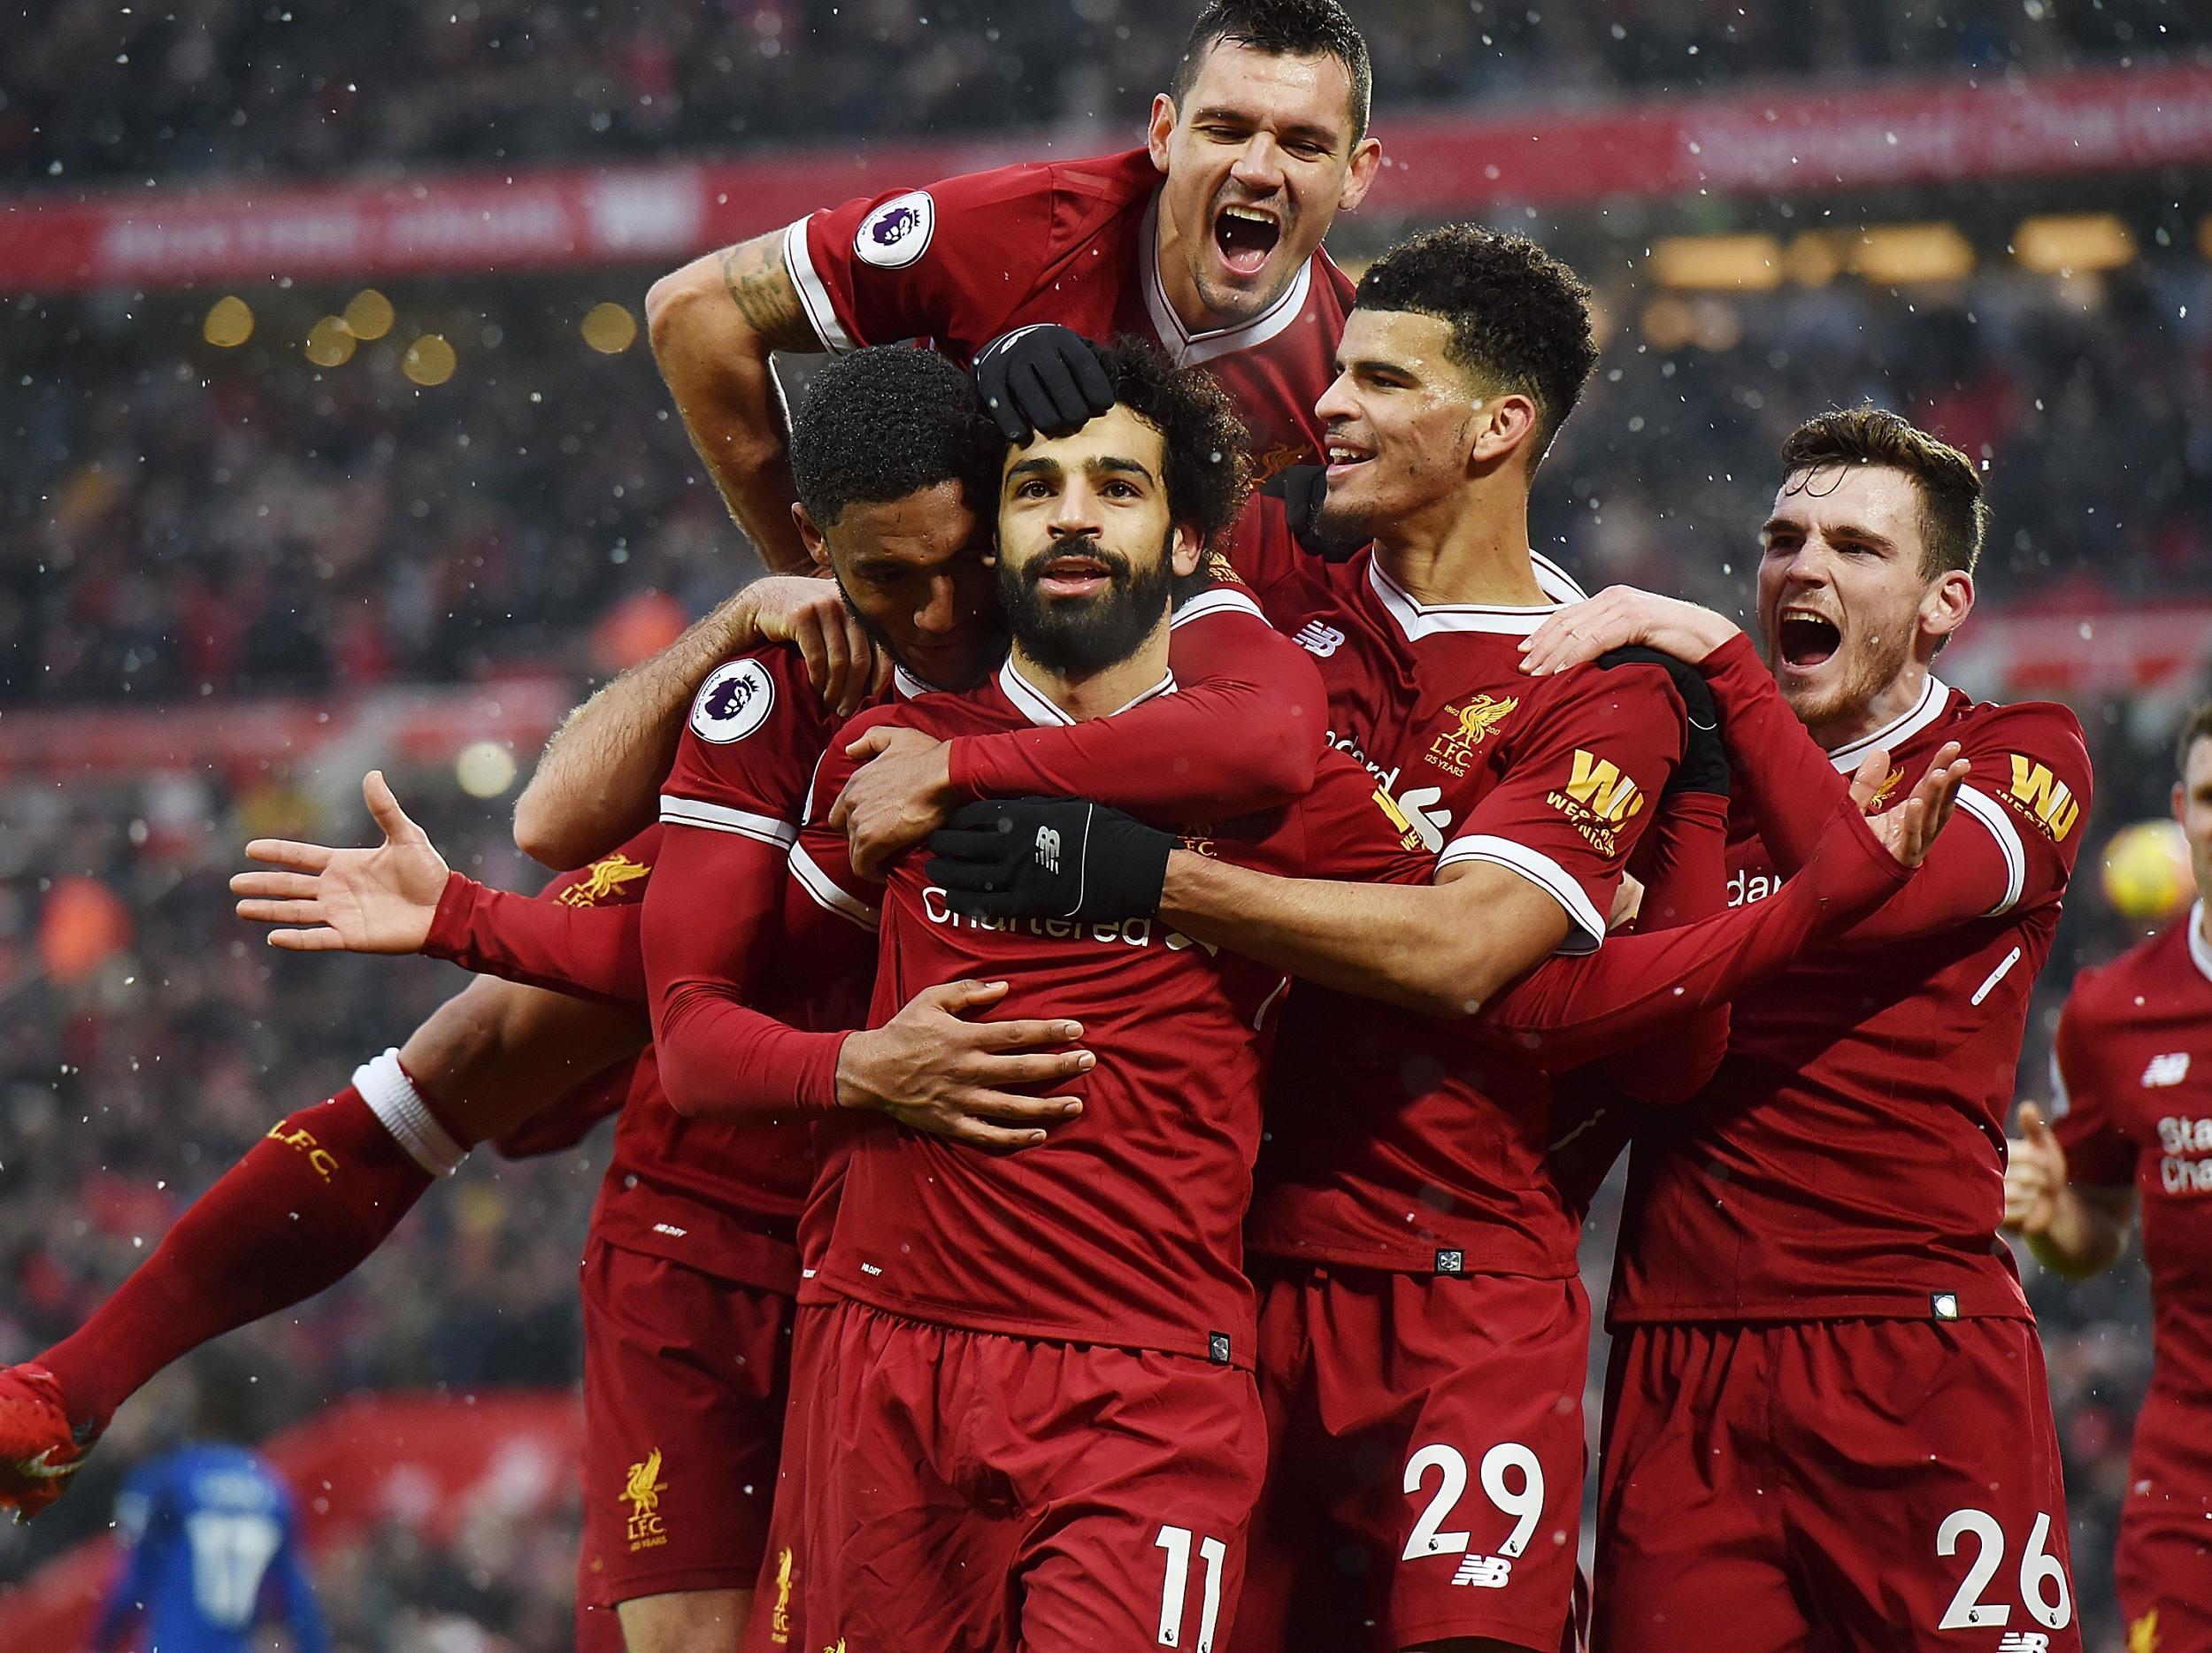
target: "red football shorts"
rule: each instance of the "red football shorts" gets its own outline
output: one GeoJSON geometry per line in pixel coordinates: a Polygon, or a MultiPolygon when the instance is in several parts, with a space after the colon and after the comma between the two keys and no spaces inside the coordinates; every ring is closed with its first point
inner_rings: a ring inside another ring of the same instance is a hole
{"type": "Polygon", "coordinates": [[[2129,1626],[2130,1648],[2146,1653],[2212,1653],[2212,1442],[2207,1442],[2200,1402],[2167,1397],[2154,1390],[2138,1417],[2130,1472],[2130,1491],[2122,1507],[2115,1573],[2118,1599],[2129,1626]]]}
{"type": "Polygon", "coordinates": [[[762,1566],[787,1392],[793,1301],[786,1295],[741,1285],[594,1239],[588,1247],[582,1271],[585,1427],[583,1482],[586,1568],[598,1563],[590,1605],[602,1606],[666,1592],[752,1588],[762,1566]]]}
{"type": "Polygon", "coordinates": [[[799,1648],[809,1653],[834,1642],[834,1637],[811,1638],[808,1627],[806,1591],[812,1572],[800,1566],[810,1459],[816,1449],[809,1438],[810,1401],[822,1378],[825,1342],[833,1334],[833,1311],[823,1304],[801,1301],[795,1312],[791,1341],[790,1398],[787,1405],[771,1519],[753,1611],[741,1643],[742,1653],[780,1653],[780,1649],[799,1648]]]}
{"type": "Polygon", "coordinates": [[[1586,1452],[1582,1416],[1589,1332],[1587,1300],[1578,1281],[1493,1275],[1429,1276],[1290,1265],[1251,1258],[1262,1297],[1257,1365],[1271,1438],[1271,1472],[1257,1520],[1237,1648],[1260,1653],[1292,1647],[1387,1653],[1447,1638],[1480,1637],[1557,1653],[1573,1610],[1586,1452]]]}
{"type": "Polygon", "coordinates": [[[1608,1377],[1594,1574],[1596,1653],[1724,1647],[1736,1653],[1831,1647],[1983,1653],[2062,1653],[2082,1646],[2073,1601],[2059,1453],[2036,1326],[2023,1319],[1863,1320],[1748,1326],[1666,1325],[1627,1326],[1613,1344],[1608,1377]]]}
{"type": "Polygon", "coordinates": [[[802,1402],[809,1442],[805,1525],[796,1565],[804,1573],[807,1653],[823,1646],[917,1653],[1129,1653],[1164,1647],[1209,1653],[1225,1645],[1241,1581],[1248,1526],[1263,1473],[1265,1432],[1250,1373],[1175,1355],[1040,1341],[939,1326],[844,1302],[831,1307],[818,1380],[802,1402]]]}

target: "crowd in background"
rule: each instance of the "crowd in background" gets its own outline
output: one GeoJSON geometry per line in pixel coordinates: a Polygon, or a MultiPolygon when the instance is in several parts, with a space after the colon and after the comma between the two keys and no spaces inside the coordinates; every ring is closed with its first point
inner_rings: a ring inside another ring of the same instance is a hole
{"type": "MultiPolygon", "coordinates": [[[[348,171],[378,165],[593,158],[789,141],[1096,120],[1164,86],[1181,41],[1141,0],[606,0],[589,7],[505,0],[349,5],[340,0],[180,0],[171,6],[119,7],[106,0],[45,0],[12,33],[0,84],[0,178],[37,182],[160,173],[348,171]]],[[[1702,0],[1392,0],[1351,7],[1367,34],[1386,105],[1690,89],[1739,81],[1893,72],[2000,71],[2169,54],[2212,42],[2212,18],[2186,0],[2103,0],[2099,5],[1970,0],[1935,8],[1905,0],[1813,0],[1784,8],[1702,0]]]]}
{"type": "MultiPolygon", "coordinates": [[[[616,357],[586,348],[576,325],[595,297],[642,288],[646,277],[616,273],[588,284],[553,281],[396,298],[403,325],[338,368],[317,369],[297,350],[314,311],[345,296],[276,295],[246,347],[220,350],[197,335],[207,297],[50,305],[0,382],[0,430],[11,450],[0,491],[0,703],[185,700],[246,693],[347,694],[387,680],[468,680],[514,665],[582,671],[596,664],[591,626],[623,599],[658,592],[701,610],[755,567],[696,463],[641,342],[616,357]],[[453,378],[426,388],[401,375],[403,342],[418,325],[439,327],[459,353],[453,378]]],[[[1854,281],[1725,297],[1660,294],[1593,267],[1607,329],[1601,368],[1536,489],[1538,540],[1595,586],[1630,580],[1729,602],[1767,508],[1781,437],[1809,412],[1865,396],[1907,411],[1988,463],[1996,528],[1984,574],[1985,602],[2073,606],[2212,588],[2212,266],[2179,252],[2071,281],[1993,265],[1955,288],[1892,291],[1854,281]]]]}
{"type": "MultiPolygon", "coordinates": [[[[336,368],[311,365],[299,341],[346,293],[261,291],[254,338],[225,350],[200,335],[210,294],[19,302],[0,395],[0,719],[32,706],[349,696],[377,686],[553,671],[580,684],[630,652],[604,619],[642,603],[695,614],[755,569],[673,419],[641,342],[611,356],[585,347],[577,321],[598,300],[635,303],[652,271],[391,290],[402,325],[336,368]],[[427,330],[455,346],[457,372],[426,387],[402,373],[405,341],[427,330]]],[[[23,183],[611,156],[816,137],[1097,120],[1165,81],[1175,42],[1134,0],[917,5],[910,0],[607,0],[591,8],[495,0],[365,6],[194,0],[153,8],[61,0],[29,7],[0,57],[0,181],[23,183]]],[[[1702,297],[1641,285],[1625,256],[1584,260],[1604,317],[1604,365],[1538,482],[1535,538],[1592,587],[1623,580],[1686,593],[1740,615],[1782,435],[1808,412],[1866,396],[1906,411],[1989,464],[1996,528],[1981,575],[1984,603],[2083,609],[2212,592],[2212,269],[2193,252],[2159,251],[2108,275],[2058,280],[1993,262],[1962,283],[1895,292],[1856,282],[1702,297]]],[[[359,837],[366,825],[299,773],[272,765],[257,778],[165,773],[71,787],[0,776],[0,1361],[19,1360],[74,1326],[269,1122],[342,1086],[357,1062],[401,1038],[461,978],[427,963],[274,956],[232,919],[222,881],[250,834],[359,837]],[[115,910],[113,946],[92,964],[58,969],[42,928],[87,889],[115,910]]],[[[481,1151],[350,1281],[171,1373],[120,1419],[74,1495],[28,1530],[0,1529],[0,1582],[105,1524],[119,1472],[173,1432],[202,1385],[252,1383],[265,1428],[296,1421],[355,1388],[571,1383],[578,1361],[574,1272],[605,1137],[554,1157],[512,1163],[481,1151]]],[[[1498,101],[1843,73],[2110,63],[2212,46],[2208,13],[2180,3],[1826,0],[1787,9],[1681,0],[1407,0],[1361,6],[1386,104],[1498,101]]],[[[449,1549],[397,1523],[321,1565],[319,1578],[348,1653],[536,1653],[565,1645],[573,1521],[479,1530],[449,1549]]],[[[2147,1301],[2134,1264],[2074,1288],[2029,1271],[2068,1457],[2079,1601],[2099,1648],[2113,1634],[2108,1562],[2130,1424],[2148,1369],[2147,1301]]],[[[2162,811],[2177,706],[2083,704],[2099,785],[2077,888],[2032,1018],[2022,1094],[2039,1096],[2055,1009],[2074,971],[2134,938],[2093,889],[2098,845],[2115,826],[2162,811]]],[[[445,774],[397,774],[403,796],[458,866],[514,888],[535,877],[505,840],[504,800],[466,801],[445,774]]],[[[1611,1205],[1601,1203],[1585,1260],[1595,1292],[1609,1269],[1611,1205]]]]}

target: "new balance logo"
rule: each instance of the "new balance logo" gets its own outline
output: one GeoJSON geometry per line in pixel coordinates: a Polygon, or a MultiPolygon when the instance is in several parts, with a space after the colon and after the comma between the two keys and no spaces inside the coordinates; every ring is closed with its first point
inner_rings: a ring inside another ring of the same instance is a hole
{"type": "Polygon", "coordinates": [[[1059,870],[1059,860],[1061,850],[1061,836],[1056,829],[1041,826],[1037,830],[1034,845],[1035,857],[1038,863],[1046,872],[1056,874],[1059,870]]]}
{"type": "Polygon", "coordinates": [[[2180,1085],[2188,1073],[2191,1063],[2191,1052],[2182,1051],[2155,1056],[2148,1064],[2141,1078],[2142,1088],[2167,1088],[2180,1085]]]}
{"type": "Polygon", "coordinates": [[[1329,657],[1347,642],[1346,634],[1318,620],[1311,620],[1294,634],[1294,641],[1318,657],[1329,657]]]}
{"type": "Polygon", "coordinates": [[[1997,1645],[1996,1653],[2047,1653],[2051,1644],[2050,1636],[2040,1633],[2023,1632],[2009,1632],[2001,1637],[1997,1645]]]}
{"type": "Polygon", "coordinates": [[[1512,1561],[1507,1557],[1470,1554],[1462,1561],[1452,1580],[1452,1585],[1485,1588],[1502,1588],[1509,1582],[1512,1566],[1512,1561]]]}

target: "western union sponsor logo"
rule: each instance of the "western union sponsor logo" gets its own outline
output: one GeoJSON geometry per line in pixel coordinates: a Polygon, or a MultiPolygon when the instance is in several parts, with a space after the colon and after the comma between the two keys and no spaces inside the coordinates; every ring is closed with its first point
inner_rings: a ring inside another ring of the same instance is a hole
{"type": "Polygon", "coordinates": [[[1643,807],[1643,797],[1636,782],[1622,774],[1615,765],[1579,748],[1573,753],[1571,774],[1566,788],[1567,796],[1588,810],[1600,820],[1617,826],[1632,818],[1643,807]]]}
{"type": "Polygon", "coordinates": [[[2039,821],[2055,842],[2062,842],[2078,818],[2081,808],[2066,784],[2057,780],[2047,766],[2020,754],[2010,755],[2012,776],[2010,796],[2039,821]]]}

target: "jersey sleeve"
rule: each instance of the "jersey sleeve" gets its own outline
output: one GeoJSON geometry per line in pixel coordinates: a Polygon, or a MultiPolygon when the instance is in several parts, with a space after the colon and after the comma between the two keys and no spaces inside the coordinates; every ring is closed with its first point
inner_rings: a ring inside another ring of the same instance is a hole
{"type": "Polygon", "coordinates": [[[1307,652],[1273,630],[1248,594],[1221,585],[1191,598],[1177,611],[1171,632],[1171,665],[1179,688],[1114,716],[1064,726],[955,737],[948,755],[952,785],[970,797],[1037,796],[1086,796],[1162,824],[1218,819],[1277,807],[1302,795],[1312,784],[1327,724],[1326,698],[1318,670],[1307,652]]]}
{"type": "Polygon", "coordinates": [[[2101,1057],[2093,1014],[2084,992],[2097,980],[2093,973],[2084,972],[2062,1009],[2051,1058],[2053,1131],[2066,1156],[2069,1182],[2086,1187],[2116,1188],[2133,1185],[2137,1168],[2138,1145],[2120,1128],[2113,1105],[2111,1077],[2101,1057]]]}
{"type": "Polygon", "coordinates": [[[806,680],[796,650],[773,644],[741,653],[710,673],[695,696],[660,799],[659,819],[666,829],[742,835],[786,851],[796,837],[797,818],[816,757],[827,742],[833,723],[806,680]]]}
{"type": "Polygon", "coordinates": [[[786,267],[822,346],[832,352],[926,336],[964,360],[1003,329],[1013,311],[1035,288],[1065,229],[1056,208],[1052,168],[1027,164],[970,174],[855,199],[798,220],[784,232],[786,267]]]}
{"type": "Polygon", "coordinates": [[[1559,902],[1570,918],[1571,932],[1561,950],[1571,953],[1594,951],[1605,939],[1606,919],[1623,871],[1684,750],[1684,705],[1663,668],[1633,662],[1609,668],[1586,667],[1553,680],[1559,686],[1517,742],[1501,778],[1457,823],[1437,858],[1437,870],[1471,861],[1501,865],[1539,885],[1559,902]]]}
{"type": "Polygon", "coordinates": [[[663,828],[656,824],[586,867],[557,874],[532,899],[485,887],[453,873],[438,904],[423,950],[475,972],[552,990],[625,1004],[641,1004],[646,999],[637,910],[660,854],[663,828]]]}
{"type": "Polygon", "coordinates": [[[1300,835],[1295,850],[1298,875],[1308,878],[1377,882],[1422,883],[1428,880],[1432,862],[1425,850],[1408,846],[1367,769],[1347,754],[1332,747],[1321,752],[1313,784],[1293,808],[1300,835]]]}
{"type": "Polygon", "coordinates": [[[878,932],[884,886],[863,877],[852,868],[846,834],[828,824],[831,809],[857,765],[844,749],[868,729],[898,721],[890,707],[861,713],[849,724],[821,757],[805,800],[798,838],[788,857],[789,886],[786,910],[797,915],[795,922],[817,927],[823,919],[871,938],[878,932]]]}
{"type": "Polygon", "coordinates": [[[1962,744],[1970,771],[1959,791],[1957,815],[1976,821],[1996,842],[2006,865],[2006,887],[1992,914],[2041,904],[2059,897],[2070,878],[2082,842],[2078,828],[2091,803],[2092,776],[2082,730],[2070,711],[2050,703],[2027,703],[2001,708],[1975,720],[1962,744]]]}

